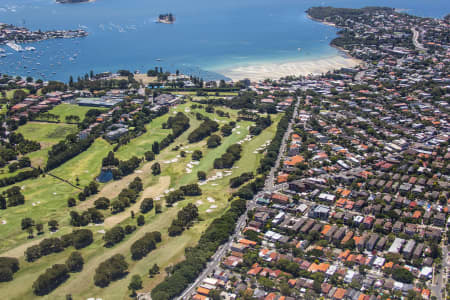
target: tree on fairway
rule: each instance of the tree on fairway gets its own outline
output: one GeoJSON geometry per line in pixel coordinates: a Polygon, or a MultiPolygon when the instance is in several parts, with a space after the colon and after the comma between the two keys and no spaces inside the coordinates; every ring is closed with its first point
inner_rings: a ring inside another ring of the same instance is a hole
{"type": "Polygon", "coordinates": [[[152,150],[154,154],[159,154],[160,152],[160,150],[159,143],[155,141],[152,146],[152,150]]]}
{"type": "Polygon", "coordinates": [[[48,223],[49,229],[53,232],[55,232],[58,228],[59,225],[57,221],[55,220],[50,220],[48,223]]]}
{"type": "Polygon", "coordinates": [[[198,181],[199,180],[203,181],[206,180],[206,173],[203,171],[198,171],[197,174],[198,181]]]}
{"type": "Polygon", "coordinates": [[[161,173],[161,169],[160,164],[156,162],[156,163],[153,164],[151,168],[152,170],[152,174],[155,175],[155,176],[160,174],[161,173]]]}
{"type": "Polygon", "coordinates": [[[158,274],[160,269],[158,265],[156,263],[152,266],[153,267],[149,269],[149,275],[151,278],[155,275],[158,274]]]}
{"type": "Polygon", "coordinates": [[[80,253],[76,251],[72,252],[68,259],[66,261],[66,265],[70,273],[71,272],[79,272],[83,269],[84,261],[80,253]]]}
{"type": "Polygon", "coordinates": [[[145,223],[145,217],[143,215],[139,215],[137,219],[137,225],[139,226],[143,226],[145,223]]]}
{"type": "Polygon", "coordinates": [[[43,233],[43,227],[44,227],[42,223],[40,223],[36,224],[36,226],[37,234],[39,235],[43,233]]]}
{"type": "Polygon", "coordinates": [[[142,280],[140,276],[136,274],[132,276],[131,281],[128,287],[129,291],[130,289],[133,297],[136,295],[136,290],[138,290],[142,288],[142,280]]]}

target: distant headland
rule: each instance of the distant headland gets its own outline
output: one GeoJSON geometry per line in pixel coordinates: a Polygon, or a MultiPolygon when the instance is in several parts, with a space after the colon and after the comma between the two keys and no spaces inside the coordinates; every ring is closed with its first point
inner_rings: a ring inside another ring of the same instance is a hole
{"type": "Polygon", "coordinates": [[[175,21],[176,20],[174,16],[170,13],[166,14],[160,14],[157,20],[158,23],[173,24],[175,21]]]}
{"type": "Polygon", "coordinates": [[[77,3],[92,2],[96,0],[56,0],[57,4],[58,3],[64,4],[77,3]]]}

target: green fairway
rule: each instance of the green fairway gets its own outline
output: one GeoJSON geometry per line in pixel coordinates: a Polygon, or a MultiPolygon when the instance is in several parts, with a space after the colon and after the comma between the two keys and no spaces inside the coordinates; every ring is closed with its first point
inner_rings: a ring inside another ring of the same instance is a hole
{"type": "MultiPolygon", "coordinates": [[[[87,112],[92,109],[97,109],[102,111],[106,111],[109,109],[103,108],[91,107],[74,105],[72,104],[61,104],[56,106],[51,110],[47,113],[53,114],[59,116],[59,122],[61,122],[65,123],[66,121],[66,116],[78,116],[80,119],[81,122],[83,120],[87,112]]],[[[39,118],[38,116],[38,120],[40,120],[39,118]]]]}
{"type": "MultiPolygon", "coordinates": [[[[0,224],[1,231],[0,248],[0,252],[10,248],[15,245],[22,244],[27,241],[27,234],[20,229],[20,222],[23,217],[31,217],[37,221],[45,223],[52,219],[58,220],[60,224],[67,226],[69,217],[69,209],[67,206],[67,198],[75,196],[81,191],[48,175],[35,179],[31,179],[15,184],[21,187],[26,200],[24,205],[9,208],[0,212],[0,219],[6,221],[6,224],[0,224]]],[[[83,187],[93,180],[100,170],[102,157],[104,157],[111,147],[106,141],[98,138],[88,150],[57,168],[50,172],[75,184],[76,177],[80,178],[80,186],[83,187]]],[[[8,187],[0,188],[0,192],[5,191],[8,187]]]]}
{"type": "Polygon", "coordinates": [[[46,147],[50,145],[55,144],[64,139],[68,134],[77,133],[77,125],[61,124],[54,123],[34,122],[29,122],[21,127],[16,131],[21,134],[27,139],[28,139],[40,142],[42,146],[46,147]]]}
{"type": "Polygon", "coordinates": [[[91,145],[89,149],[69,161],[51,172],[52,174],[67,180],[73,184],[77,183],[75,178],[79,177],[79,182],[82,187],[89,184],[93,179],[100,174],[102,164],[102,160],[111,149],[112,151],[112,145],[100,138],[91,145]]]}
{"type": "Polygon", "coordinates": [[[0,179],[8,177],[11,177],[16,175],[21,172],[32,170],[32,169],[28,167],[26,168],[19,169],[11,173],[9,171],[8,167],[5,167],[0,169],[0,179]]]}
{"type": "MultiPolygon", "coordinates": [[[[60,236],[74,229],[69,224],[69,213],[72,209],[82,212],[93,205],[93,200],[100,196],[106,196],[112,200],[116,199],[120,191],[124,188],[137,176],[142,178],[144,189],[138,201],[122,213],[113,215],[107,210],[102,212],[106,217],[104,225],[86,227],[94,232],[95,243],[80,251],[85,261],[84,270],[79,273],[72,273],[69,279],[49,295],[39,298],[46,299],[60,299],[71,293],[75,299],[85,299],[92,297],[107,299],[128,299],[127,287],[132,275],[139,274],[143,278],[144,291],[148,291],[164,278],[164,268],[183,259],[185,247],[196,245],[201,234],[213,219],[221,215],[229,206],[228,199],[232,191],[229,187],[229,179],[239,175],[243,172],[255,171],[262,154],[255,151],[274,136],[281,115],[272,116],[273,124],[256,137],[248,137],[248,128],[254,123],[247,121],[237,122],[236,127],[230,136],[222,138],[222,144],[214,149],[207,148],[205,139],[196,143],[188,144],[187,136],[203,122],[196,119],[196,113],[200,112],[222,125],[237,119],[237,111],[224,107],[216,108],[228,113],[231,117],[220,117],[215,113],[206,113],[203,108],[191,109],[192,102],[172,107],[169,113],[154,120],[146,126],[147,132],[119,149],[115,156],[121,159],[128,159],[134,155],[142,157],[145,151],[151,150],[151,145],[165,137],[172,130],[162,129],[162,125],[169,117],[180,111],[184,112],[190,119],[190,128],[159,154],[154,162],[146,162],[135,172],[119,180],[102,185],[99,194],[90,198],[73,208],[67,208],[67,198],[79,194],[79,190],[65,183],[48,176],[22,182],[18,185],[22,187],[26,200],[25,205],[10,208],[0,212],[0,220],[6,220],[6,224],[0,224],[0,256],[12,256],[20,258],[21,270],[15,274],[12,282],[0,283],[0,292],[8,294],[8,299],[35,299],[31,288],[34,281],[47,268],[56,263],[63,263],[73,249],[69,248],[62,252],[44,257],[33,263],[24,262],[23,252],[30,246],[49,236],[45,225],[46,234],[27,240],[27,233],[20,229],[20,220],[25,217],[31,217],[38,222],[46,223],[52,218],[60,223],[60,230],[52,236],[60,236]],[[136,225],[136,220],[130,217],[131,209],[138,215],[140,202],[145,197],[151,197],[163,205],[163,212],[157,215],[152,211],[145,215],[146,224],[112,248],[104,248],[100,230],[110,228],[118,224],[124,226],[128,224],[136,225]],[[112,283],[106,288],[95,287],[93,280],[95,270],[101,262],[117,253],[123,254],[129,264],[129,274],[124,278],[112,283]],[[202,220],[178,237],[169,237],[167,233],[168,228],[180,209],[189,203],[197,204],[202,220]],[[188,197],[170,207],[165,206],[163,196],[169,188],[178,188],[185,184],[198,183],[197,174],[199,170],[205,171],[210,180],[206,183],[201,183],[202,196],[188,197]],[[158,230],[162,233],[163,242],[156,249],[140,261],[132,261],[130,255],[130,246],[147,232],[158,230]],[[214,170],[213,165],[214,159],[222,155],[229,146],[239,142],[243,145],[242,158],[229,170],[214,170]],[[147,276],[148,270],[156,262],[162,270],[161,274],[152,279],[147,276]],[[202,150],[203,157],[198,164],[192,164],[191,154],[195,150],[202,150]],[[157,176],[151,175],[151,166],[155,161],[161,164],[162,173],[157,176]],[[172,150],[175,145],[183,147],[176,151],[172,150]],[[180,157],[181,150],[185,151],[185,157],[180,157]]],[[[50,172],[75,184],[75,180],[78,176],[81,189],[99,174],[101,166],[101,160],[114,147],[99,137],[89,149],[50,172]]],[[[45,153],[41,150],[29,155],[33,162],[38,160],[45,153]]],[[[59,127],[66,124],[54,124],[59,127]]]]}
{"type": "Polygon", "coordinates": [[[155,141],[159,142],[169,134],[172,132],[170,129],[163,129],[162,124],[166,122],[170,114],[166,114],[153,120],[150,124],[146,125],[147,132],[136,138],[126,145],[120,147],[116,154],[120,159],[124,160],[129,159],[133,156],[143,157],[146,151],[151,150],[152,145],[155,141]]]}
{"type": "MultiPolygon", "coordinates": [[[[16,184],[21,187],[26,200],[24,205],[14,207],[10,207],[0,212],[0,219],[7,224],[0,224],[1,231],[0,248],[1,253],[5,250],[10,249],[27,242],[27,233],[21,230],[20,221],[25,217],[31,217],[38,222],[42,222],[46,224],[49,220],[54,219],[58,220],[61,226],[68,225],[66,221],[68,218],[67,201],[67,197],[76,195],[78,190],[65,183],[48,176],[35,179],[30,179],[16,184]]],[[[5,190],[9,187],[0,188],[0,192],[5,190]]]]}
{"type": "MultiPolygon", "coordinates": [[[[132,140],[127,144],[119,148],[116,154],[119,158],[123,160],[131,158],[132,156],[143,157],[145,152],[151,150],[151,146],[155,141],[160,142],[165,137],[172,132],[170,129],[163,129],[162,124],[166,122],[169,117],[177,112],[182,112],[191,118],[189,132],[198,127],[201,122],[195,119],[195,113],[199,112],[208,117],[219,122],[220,126],[221,125],[232,120],[226,117],[220,117],[213,113],[207,113],[202,109],[191,109],[190,107],[193,103],[187,103],[179,105],[172,109],[170,113],[154,119],[151,123],[146,126],[147,132],[140,136],[132,140]]],[[[231,118],[235,119],[237,116],[237,112],[228,108],[220,108],[220,110],[229,113],[231,118]]],[[[179,143],[187,143],[187,133],[178,139],[179,143]]]]}
{"type": "Polygon", "coordinates": [[[24,156],[26,156],[30,158],[32,166],[36,167],[41,166],[39,167],[43,168],[47,162],[48,158],[48,150],[49,152],[50,148],[45,148],[45,147],[40,150],[29,153],[24,156]]]}

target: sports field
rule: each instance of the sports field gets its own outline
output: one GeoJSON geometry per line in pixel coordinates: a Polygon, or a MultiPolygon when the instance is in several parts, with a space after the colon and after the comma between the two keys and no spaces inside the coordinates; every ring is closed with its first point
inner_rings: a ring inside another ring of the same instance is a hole
{"type": "Polygon", "coordinates": [[[16,132],[20,133],[27,139],[35,141],[40,142],[42,147],[47,147],[56,143],[64,139],[67,135],[78,132],[76,125],[64,124],[53,123],[39,122],[28,122],[19,128],[16,132]]]}
{"type": "MultiPolygon", "coordinates": [[[[75,104],[67,104],[63,103],[63,104],[58,105],[51,109],[48,113],[59,116],[59,118],[58,122],[67,123],[66,117],[69,116],[78,116],[81,122],[84,118],[87,112],[92,109],[95,109],[103,111],[107,111],[109,109],[103,108],[92,107],[73,105],[75,104]]],[[[44,119],[41,120],[45,121],[44,119]]]]}

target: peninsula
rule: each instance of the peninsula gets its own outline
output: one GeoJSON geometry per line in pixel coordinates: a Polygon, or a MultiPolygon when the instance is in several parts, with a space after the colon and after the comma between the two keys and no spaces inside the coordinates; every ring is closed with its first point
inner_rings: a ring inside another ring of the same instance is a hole
{"type": "Polygon", "coordinates": [[[40,31],[42,30],[32,31],[23,27],[18,27],[14,25],[0,23],[0,44],[17,43],[27,43],[34,42],[51,39],[64,38],[74,38],[87,36],[89,34],[84,30],[80,29],[72,30],[62,30],[40,31]]]}

